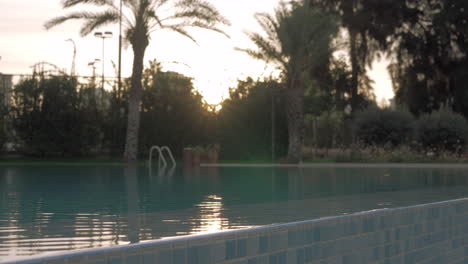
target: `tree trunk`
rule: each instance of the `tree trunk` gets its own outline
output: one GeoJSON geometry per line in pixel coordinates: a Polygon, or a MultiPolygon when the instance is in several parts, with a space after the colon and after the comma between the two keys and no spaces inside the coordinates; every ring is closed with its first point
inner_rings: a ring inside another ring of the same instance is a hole
{"type": "Polygon", "coordinates": [[[302,156],[302,148],[304,129],[304,91],[303,86],[299,85],[295,87],[289,87],[286,91],[286,108],[288,127],[288,137],[289,141],[288,150],[288,156],[287,158],[289,163],[300,163],[302,156]]]}
{"type": "Polygon", "coordinates": [[[350,42],[350,49],[351,65],[352,69],[351,84],[351,103],[352,113],[355,113],[358,109],[358,103],[359,105],[358,96],[358,88],[359,68],[357,54],[356,32],[353,30],[349,30],[350,42]]]}
{"type": "Polygon", "coordinates": [[[142,95],[142,80],[143,64],[144,56],[147,45],[141,40],[139,41],[135,41],[132,45],[134,53],[133,67],[131,83],[131,86],[129,90],[128,109],[128,117],[126,141],[125,147],[124,158],[127,163],[132,163],[137,161],[138,147],[138,139],[140,123],[140,106],[142,95]]]}

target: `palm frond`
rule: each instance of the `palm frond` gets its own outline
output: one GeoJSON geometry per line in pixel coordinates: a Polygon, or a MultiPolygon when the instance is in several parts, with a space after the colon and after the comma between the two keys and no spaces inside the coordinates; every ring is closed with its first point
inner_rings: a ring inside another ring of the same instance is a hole
{"type": "Polygon", "coordinates": [[[256,59],[268,62],[268,58],[266,58],[265,54],[262,52],[258,50],[251,49],[235,48],[235,50],[243,52],[255,59],[256,59]]]}
{"type": "Polygon", "coordinates": [[[238,49],[248,54],[254,58],[263,60],[267,62],[274,62],[282,68],[284,74],[301,74],[311,67],[320,63],[331,54],[330,42],[337,30],[336,23],[333,22],[329,16],[311,8],[294,2],[280,2],[280,4],[273,14],[262,13],[256,14],[255,18],[263,30],[263,34],[250,32],[246,33],[249,38],[257,48],[256,50],[248,49],[238,49]]]}
{"type": "Polygon", "coordinates": [[[212,4],[207,1],[203,0],[176,0],[174,4],[175,11],[174,15],[167,18],[170,19],[175,19],[179,18],[186,19],[195,19],[200,20],[206,23],[217,23],[226,25],[230,25],[230,21],[220,14],[220,13],[212,4]]]}
{"type": "Polygon", "coordinates": [[[61,5],[62,3],[63,8],[68,8],[81,4],[91,4],[99,6],[102,6],[115,7],[114,2],[113,0],[62,0],[61,5]]]}
{"type": "Polygon", "coordinates": [[[161,19],[159,17],[156,13],[155,10],[149,10],[148,9],[147,14],[149,21],[148,20],[149,28],[151,29],[155,28],[157,26],[161,28],[165,27],[164,26],[161,19]],[[152,21],[153,19],[154,21],[154,22],[152,21]]]}
{"type": "Polygon", "coordinates": [[[116,12],[108,10],[109,11],[100,14],[94,18],[87,21],[83,25],[80,30],[80,35],[84,36],[88,35],[96,29],[110,23],[114,23],[118,22],[119,18],[119,14],[116,12]]]}
{"type": "Polygon", "coordinates": [[[139,0],[122,0],[124,5],[128,7],[134,6],[138,6],[138,4],[139,0]]]}
{"type": "Polygon", "coordinates": [[[92,32],[93,30],[106,24],[118,21],[120,15],[114,10],[108,10],[101,12],[77,12],[71,13],[67,15],[55,18],[45,23],[44,26],[47,30],[63,23],[69,20],[80,20],[82,19],[87,20],[79,32],[84,36],[92,32]]]}
{"type": "Polygon", "coordinates": [[[48,21],[44,24],[45,29],[49,29],[65,22],[69,20],[80,19],[89,19],[93,17],[94,17],[94,13],[88,12],[75,12],[67,15],[54,18],[48,21]]]}
{"type": "Polygon", "coordinates": [[[160,7],[164,5],[169,1],[171,0],[154,0],[154,5],[153,5],[155,9],[156,10],[160,8],[160,7]]]}
{"type": "Polygon", "coordinates": [[[217,27],[216,28],[216,24],[210,23],[211,24],[206,24],[202,22],[196,21],[195,21],[189,26],[193,27],[202,28],[200,29],[205,29],[216,32],[222,34],[228,38],[230,38],[230,36],[225,32],[221,29],[217,27]]]}
{"type": "Polygon", "coordinates": [[[202,21],[198,21],[194,20],[196,21],[186,22],[182,22],[173,26],[175,26],[187,28],[198,28],[205,29],[216,32],[222,34],[228,38],[230,38],[230,36],[225,32],[221,29],[217,27],[215,23],[206,23],[202,21]]]}
{"type": "Polygon", "coordinates": [[[257,33],[248,32],[246,33],[250,40],[257,46],[258,50],[258,52],[263,54],[263,59],[261,60],[264,60],[268,62],[273,62],[279,64],[283,66],[287,65],[287,59],[283,54],[282,50],[279,49],[277,43],[271,41],[271,40],[264,38],[261,34],[257,33]]]}
{"type": "MultiPolygon", "coordinates": [[[[125,33],[125,37],[128,41],[144,37],[149,38],[152,31],[159,29],[167,29],[182,35],[197,43],[187,28],[195,27],[214,31],[225,35],[229,37],[218,25],[229,25],[230,23],[226,18],[222,16],[216,8],[206,0],[122,0],[123,6],[123,21],[125,33]],[[161,17],[164,13],[169,15],[166,17],[161,17]]],[[[114,23],[119,21],[119,7],[115,4],[115,0],[61,0],[61,3],[64,8],[69,8],[77,6],[81,4],[87,4],[105,8],[106,6],[108,10],[101,12],[75,12],[47,21],[44,26],[48,29],[63,23],[69,20],[83,20],[84,22],[80,31],[82,35],[86,35],[90,33],[94,30],[109,23],[114,23]]]]}
{"type": "Polygon", "coordinates": [[[254,15],[257,22],[265,32],[267,36],[270,40],[274,40],[278,38],[277,34],[279,26],[277,21],[269,14],[265,13],[258,13],[254,15]]]}
{"type": "Polygon", "coordinates": [[[190,35],[184,27],[179,26],[175,25],[171,25],[169,26],[164,26],[163,29],[167,29],[173,31],[186,37],[193,41],[194,43],[198,45],[198,43],[194,37],[190,35]]]}

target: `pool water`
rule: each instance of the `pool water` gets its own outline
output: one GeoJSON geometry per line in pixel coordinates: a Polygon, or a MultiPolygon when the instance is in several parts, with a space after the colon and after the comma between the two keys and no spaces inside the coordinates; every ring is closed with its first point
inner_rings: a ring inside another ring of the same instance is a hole
{"type": "Polygon", "coordinates": [[[168,172],[149,171],[145,166],[140,168],[76,166],[0,166],[0,261],[9,260],[19,257],[51,252],[118,245],[169,237],[295,221],[383,208],[397,207],[466,197],[468,192],[468,169],[456,168],[450,169],[398,168],[283,168],[213,168],[168,172]]]}

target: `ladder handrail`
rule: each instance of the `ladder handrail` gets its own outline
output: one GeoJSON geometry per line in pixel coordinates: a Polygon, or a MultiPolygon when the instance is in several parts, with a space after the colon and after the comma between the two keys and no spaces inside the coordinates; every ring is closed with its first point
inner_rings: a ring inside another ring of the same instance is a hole
{"type": "Polygon", "coordinates": [[[172,168],[176,167],[176,162],[172,153],[172,152],[168,146],[164,146],[161,148],[161,152],[165,150],[166,150],[167,154],[168,153],[173,165],[172,168]]]}
{"type": "Polygon", "coordinates": [[[158,164],[159,168],[166,168],[167,166],[167,162],[164,156],[164,151],[166,151],[167,152],[172,163],[172,168],[175,168],[176,166],[176,162],[173,156],[172,152],[168,146],[158,147],[160,146],[154,146],[150,148],[149,159],[148,164],[150,168],[152,167],[152,163],[153,153],[154,150],[157,150],[159,155],[158,164]]]}
{"type": "Polygon", "coordinates": [[[167,165],[167,163],[164,157],[162,150],[159,146],[154,146],[150,148],[149,161],[149,166],[152,167],[152,154],[154,150],[157,150],[159,155],[158,164],[159,167],[161,168],[165,168],[167,165]]]}

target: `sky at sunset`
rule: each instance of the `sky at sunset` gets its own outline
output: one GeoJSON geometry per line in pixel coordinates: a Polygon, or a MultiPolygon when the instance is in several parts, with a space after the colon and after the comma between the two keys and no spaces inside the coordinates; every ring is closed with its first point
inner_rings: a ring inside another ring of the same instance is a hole
{"type": "MultiPolygon", "coordinates": [[[[266,67],[265,63],[252,59],[247,55],[234,49],[237,47],[248,48],[253,46],[245,35],[245,31],[261,31],[253,16],[258,12],[272,12],[279,0],[238,0],[234,1],[220,0],[211,0],[223,15],[231,21],[232,25],[224,28],[231,38],[219,34],[202,30],[192,30],[193,36],[198,40],[198,45],[183,37],[169,31],[159,31],[153,34],[145,58],[145,62],[155,59],[162,63],[164,70],[173,70],[194,78],[196,87],[201,91],[208,103],[217,103],[228,95],[228,88],[235,86],[237,79],[244,79],[248,76],[257,77],[270,75],[274,67],[266,67]]],[[[60,8],[60,0],[0,0],[0,39],[0,72],[10,74],[29,74],[32,70],[30,66],[39,61],[48,61],[70,72],[73,53],[72,43],[64,40],[73,39],[77,46],[76,70],[79,75],[92,75],[92,69],[87,64],[95,59],[102,59],[102,40],[90,35],[82,38],[79,34],[80,22],[69,22],[48,31],[42,26],[48,19],[65,14],[67,11],[60,8]]],[[[394,97],[385,62],[374,63],[370,76],[375,82],[375,93],[379,103],[383,98],[388,99],[394,97]]],[[[111,65],[111,61],[118,63],[118,28],[114,26],[106,26],[99,31],[113,31],[114,37],[105,41],[105,76],[117,76],[111,65]]],[[[122,76],[127,77],[131,75],[133,53],[129,47],[123,50],[122,76]]],[[[101,64],[96,71],[101,74],[101,64]]]]}

